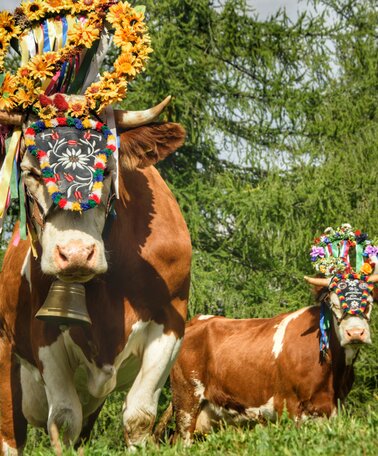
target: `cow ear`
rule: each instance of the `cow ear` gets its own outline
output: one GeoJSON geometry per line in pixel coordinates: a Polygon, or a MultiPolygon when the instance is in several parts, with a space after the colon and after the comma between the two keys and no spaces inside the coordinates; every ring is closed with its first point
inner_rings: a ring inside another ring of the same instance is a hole
{"type": "Polygon", "coordinates": [[[184,143],[185,135],[185,130],[180,124],[174,123],[156,123],[139,127],[123,132],[120,136],[120,156],[122,163],[128,170],[132,170],[136,168],[144,168],[153,165],[162,160],[175,151],[184,143]]]}

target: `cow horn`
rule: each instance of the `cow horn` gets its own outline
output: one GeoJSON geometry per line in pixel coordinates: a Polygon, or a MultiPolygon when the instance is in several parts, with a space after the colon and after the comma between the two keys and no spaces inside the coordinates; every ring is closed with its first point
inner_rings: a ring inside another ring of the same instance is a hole
{"type": "Polygon", "coordinates": [[[145,125],[156,120],[161,113],[171,100],[171,96],[167,96],[162,102],[155,106],[147,110],[141,111],[134,111],[114,110],[115,121],[117,126],[122,129],[133,128],[145,125]]]}
{"type": "Polygon", "coordinates": [[[0,124],[7,125],[21,126],[23,124],[23,120],[24,116],[20,113],[15,111],[9,111],[11,112],[5,111],[0,111],[0,124]]]}
{"type": "Polygon", "coordinates": [[[328,287],[330,282],[330,278],[312,277],[304,276],[304,278],[309,284],[317,286],[328,287]]]}
{"type": "Polygon", "coordinates": [[[372,274],[370,277],[369,275],[368,282],[377,283],[378,281],[378,274],[372,274]]]}

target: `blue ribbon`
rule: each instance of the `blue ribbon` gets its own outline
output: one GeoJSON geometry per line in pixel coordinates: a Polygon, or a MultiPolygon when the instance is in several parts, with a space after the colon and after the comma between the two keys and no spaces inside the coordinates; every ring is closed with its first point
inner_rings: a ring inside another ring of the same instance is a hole
{"type": "Polygon", "coordinates": [[[47,21],[44,21],[42,25],[44,38],[44,42],[43,51],[44,53],[47,52],[51,51],[51,48],[49,36],[48,24],[47,21]]]}
{"type": "Polygon", "coordinates": [[[320,306],[320,322],[319,326],[320,330],[320,350],[323,355],[325,355],[329,348],[330,333],[331,323],[331,311],[326,303],[322,302],[320,306]]]}

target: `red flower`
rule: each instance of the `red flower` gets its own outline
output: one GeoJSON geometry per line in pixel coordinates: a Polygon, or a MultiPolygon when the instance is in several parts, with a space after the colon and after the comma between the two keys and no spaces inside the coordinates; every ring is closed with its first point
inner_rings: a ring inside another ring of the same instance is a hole
{"type": "Polygon", "coordinates": [[[66,142],[70,145],[77,145],[77,141],[75,140],[69,140],[66,142]]]}
{"type": "Polygon", "coordinates": [[[361,235],[361,231],[360,230],[356,230],[355,233],[356,236],[360,236],[361,235]]]}
{"type": "Polygon", "coordinates": [[[59,182],[60,181],[60,177],[59,173],[55,173],[54,177],[55,177],[56,182],[59,182]]]}
{"type": "Polygon", "coordinates": [[[87,131],[85,131],[84,135],[84,139],[85,139],[89,140],[91,137],[92,136],[89,130],[87,131]]]}
{"type": "Polygon", "coordinates": [[[54,131],[52,134],[52,136],[51,136],[53,140],[57,140],[61,137],[60,136],[57,132],[54,131]]]}
{"type": "Polygon", "coordinates": [[[82,193],[79,191],[75,191],[74,194],[75,198],[80,201],[82,200],[82,193]]]}

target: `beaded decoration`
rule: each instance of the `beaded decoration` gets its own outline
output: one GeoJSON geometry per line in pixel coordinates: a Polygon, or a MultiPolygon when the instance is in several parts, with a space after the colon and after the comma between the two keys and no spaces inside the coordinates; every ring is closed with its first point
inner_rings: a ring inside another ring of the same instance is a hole
{"type": "Polygon", "coordinates": [[[368,298],[371,294],[375,285],[369,282],[369,277],[365,275],[356,273],[350,273],[348,274],[338,274],[334,276],[329,286],[329,290],[335,292],[339,299],[343,313],[352,315],[363,316],[365,313],[368,302],[368,298]]]}
{"type": "Polygon", "coordinates": [[[40,120],[30,125],[25,132],[25,143],[29,152],[38,159],[42,173],[42,177],[55,205],[63,209],[83,212],[100,204],[103,185],[104,175],[108,159],[116,149],[116,140],[111,131],[105,124],[91,119],[82,120],[70,117],[59,117],[54,119],[44,121],[40,120]],[[47,150],[41,148],[48,145],[47,150]]]}

